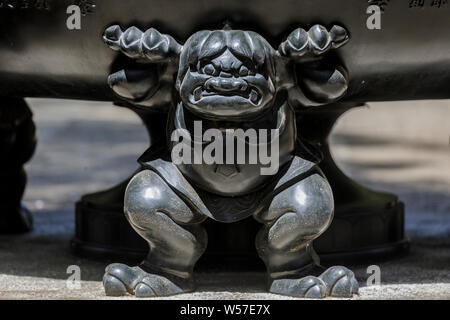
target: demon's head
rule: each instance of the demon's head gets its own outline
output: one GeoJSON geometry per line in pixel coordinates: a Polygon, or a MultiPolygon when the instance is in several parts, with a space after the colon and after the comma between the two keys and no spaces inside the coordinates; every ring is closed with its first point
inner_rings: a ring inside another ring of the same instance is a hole
{"type": "Polygon", "coordinates": [[[144,32],[135,27],[130,27],[124,33],[118,24],[105,29],[103,39],[112,49],[121,51],[131,58],[143,64],[137,70],[131,69],[121,70],[110,75],[108,79],[109,84],[117,94],[136,105],[148,107],[158,110],[168,110],[167,106],[175,102],[172,95],[174,74],[178,68],[175,88],[184,106],[198,116],[215,120],[245,121],[250,118],[258,116],[273,105],[274,98],[281,89],[288,92],[288,101],[295,108],[315,106],[330,103],[338,100],[346,93],[348,82],[348,75],[345,69],[331,60],[327,62],[321,58],[330,50],[339,48],[349,40],[347,32],[343,27],[336,25],[328,29],[320,25],[314,25],[308,31],[297,27],[279,46],[276,51],[261,35],[251,31],[231,30],[200,31],[194,34],[182,45],[169,35],[162,34],[152,27],[144,32]],[[154,65],[163,65],[162,69],[154,65]]]}
{"type": "Polygon", "coordinates": [[[201,31],[196,33],[187,40],[181,52],[176,87],[186,108],[193,112],[205,117],[220,118],[245,118],[259,113],[270,106],[275,93],[274,80],[275,73],[272,58],[274,49],[259,35],[251,31],[228,30],[219,30],[217,31],[201,31]]]}

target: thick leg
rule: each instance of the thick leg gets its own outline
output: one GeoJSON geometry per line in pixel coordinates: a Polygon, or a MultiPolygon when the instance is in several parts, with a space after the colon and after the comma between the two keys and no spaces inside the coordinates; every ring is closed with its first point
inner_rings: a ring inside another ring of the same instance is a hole
{"type": "Polygon", "coordinates": [[[0,179],[0,233],[12,233],[29,231],[32,227],[32,217],[30,212],[20,204],[26,184],[26,174],[23,168],[24,163],[30,159],[35,149],[36,143],[35,126],[32,119],[32,113],[24,100],[20,98],[15,99],[9,98],[1,98],[0,103],[0,179]]]}
{"type": "Polygon", "coordinates": [[[200,224],[207,217],[192,211],[170,188],[157,174],[149,170],[144,170],[139,173],[130,181],[125,194],[124,208],[126,217],[135,231],[148,242],[150,249],[147,257],[139,267],[131,268],[122,264],[114,264],[107,267],[104,279],[104,286],[107,295],[119,295],[127,292],[136,294],[136,296],[165,296],[194,290],[193,269],[195,264],[205,250],[207,242],[207,236],[200,224]]]}
{"type": "Polygon", "coordinates": [[[342,295],[350,296],[357,291],[357,285],[352,272],[342,266],[327,270],[321,277],[313,277],[323,271],[319,264],[318,258],[312,248],[312,241],[321,235],[331,223],[334,209],[332,192],[331,188],[325,178],[318,174],[314,174],[281,192],[274,198],[267,211],[255,218],[264,224],[256,239],[257,250],[266,265],[269,278],[269,292],[308,298],[322,298],[327,295],[342,295]],[[341,289],[334,292],[333,287],[339,282],[341,289]]]}
{"type": "Polygon", "coordinates": [[[312,250],[312,241],[325,231],[332,221],[334,209],[332,191],[326,180],[318,174],[314,174],[288,188],[275,196],[267,211],[255,218],[265,224],[257,235],[256,244],[258,253],[266,265],[270,278],[275,279],[302,275],[314,265],[312,250]]]}

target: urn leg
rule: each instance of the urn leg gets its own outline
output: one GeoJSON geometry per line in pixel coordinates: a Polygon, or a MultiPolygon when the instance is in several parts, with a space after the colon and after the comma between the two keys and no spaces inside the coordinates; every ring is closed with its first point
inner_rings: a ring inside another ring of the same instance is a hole
{"type": "Polygon", "coordinates": [[[34,152],[36,145],[36,133],[31,111],[23,98],[2,98],[0,104],[0,153],[2,156],[0,160],[0,175],[1,179],[0,186],[0,233],[17,233],[31,231],[33,221],[31,213],[20,203],[26,186],[26,173],[23,166],[31,157],[34,152]]]}
{"type": "Polygon", "coordinates": [[[330,151],[329,136],[336,121],[341,115],[351,108],[359,106],[355,104],[334,104],[318,108],[313,108],[299,116],[297,123],[304,139],[317,146],[323,154],[324,158],[320,166],[332,188],[335,204],[335,212],[333,221],[329,228],[315,241],[314,246],[316,250],[320,255],[323,263],[335,261],[341,263],[345,261],[351,262],[364,261],[391,257],[407,251],[410,245],[404,234],[404,205],[396,195],[372,190],[359,184],[343,173],[334,161],[330,151]]]}
{"type": "MultiPolygon", "coordinates": [[[[112,259],[123,262],[138,262],[144,257],[147,251],[147,244],[131,227],[125,218],[123,211],[125,189],[134,173],[131,176],[112,188],[85,195],[76,203],[75,214],[75,236],[71,243],[72,249],[76,254],[92,258],[108,259],[112,259]]],[[[129,108],[139,116],[148,132],[150,144],[155,143],[158,137],[163,139],[167,118],[166,114],[151,112],[137,108],[129,108]]]]}

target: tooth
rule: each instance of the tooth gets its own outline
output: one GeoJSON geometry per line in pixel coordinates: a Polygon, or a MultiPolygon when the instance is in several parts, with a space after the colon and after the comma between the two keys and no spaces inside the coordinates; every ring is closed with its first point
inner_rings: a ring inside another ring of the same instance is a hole
{"type": "Polygon", "coordinates": [[[198,87],[194,90],[193,95],[194,93],[194,97],[196,101],[200,100],[202,91],[201,87],[198,87]]]}
{"type": "Polygon", "coordinates": [[[258,99],[258,95],[256,91],[253,89],[252,88],[250,95],[250,97],[249,97],[252,102],[255,103],[256,103],[258,99]]]}

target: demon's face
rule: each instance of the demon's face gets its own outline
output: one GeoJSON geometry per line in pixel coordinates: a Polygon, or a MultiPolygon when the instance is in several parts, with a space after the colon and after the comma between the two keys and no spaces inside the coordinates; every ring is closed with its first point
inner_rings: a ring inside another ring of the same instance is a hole
{"type": "Polygon", "coordinates": [[[274,66],[272,60],[272,48],[262,37],[253,32],[229,30],[221,30],[219,31],[204,31],[198,32],[188,39],[181,52],[179,69],[177,79],[177,87],[183,104],[191,111],[201,116],[208,118],[246,119],[259,114],[270,106],[275,93],[274,80],[274,66]]]}

